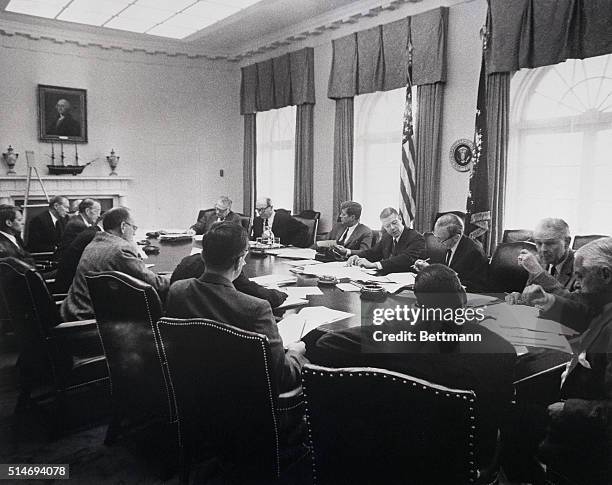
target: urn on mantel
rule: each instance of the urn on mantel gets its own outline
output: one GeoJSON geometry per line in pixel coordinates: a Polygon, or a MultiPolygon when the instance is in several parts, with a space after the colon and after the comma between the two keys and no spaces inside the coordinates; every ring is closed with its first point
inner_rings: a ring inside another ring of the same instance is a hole
{"type": "Polygon", "coordinates": [[[112,172],[108,175],[112,176],[116,176],[117,174],[115,170],[119,162],[120,157],[116,155],[114,149],[111,149],[110,156],[106,156],[106,158],[112,170],[112,172]]]}
{"type": "Polygon", "coordinates": [[[15,175],[14,167],[18,158],[19,154],[14,152],[14,150],[10,144],[7,150],[7,152],[3,153],[2,156],[9,169],[6,175],[15,175]]]}

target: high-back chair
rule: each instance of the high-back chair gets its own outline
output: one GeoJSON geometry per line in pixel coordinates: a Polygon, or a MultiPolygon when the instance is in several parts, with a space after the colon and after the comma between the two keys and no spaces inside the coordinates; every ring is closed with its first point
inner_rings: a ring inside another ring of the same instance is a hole
{"type": "Polygon", "coordinates": [[[526,249],[536,254],[536,248],[535,244],[524,241],[523,242],[501,243],[497,245],[489,264],[489,287],[491,291],[502,292],[521,292],[524,288],[528,278],[528,272],[518,264],[518,256],[521,250],[526,249]]]}
{"type": "Polygon", "coordinates": [[[317,485],[424,484],[471,484],[477,477],[475,438],[476,432],[475,395],[472,391],[452,389],[388,370],[369,368],[342,368],[334,369],[310,365],[303,367],[303,386],[313,465],[313,483],[317,485]]]}
{"type": "Polygon", "coordinates": [[[271,483],[281,475],[280,434],[277,407],[277,394],[267,337],[225,324],[205,319],[185,320],[162,318],[157,325],[161,341],[161,348],[168,366],[172,396],[175,402],[179,427],[179,447],[181,455],[181,482],[187,482],[192,458],[208,450],[222,462],[224,471],[238,483],[271,483]]]}
{"type": "Polygon", "coordinates": [[[572,247],[573,251],[578,249],[586,244],[599,239],[609,237],[605,235],[576,235],[573,240],[572,247]]]}
{"type": "MultiPolygon", "coordinates": [[[[0,262],[0,289],[5,306],[6,313],[11,322],[20,344],[20,354],[17,364],[20,376],[20,391],[16,411],[53,397],[60,412],[64,410],[66,394],[87,385],[108,382],[106,362],[100,346],[94,320],[67,322],[62,322],[58,309],[41,275],[28,265],[15,258],[2,258],[0,262]]],[[[59,423],[61,416],[54,416],[59,420],[56,424],[59,431],[64,427],[59,423]]]]}
{"type": "Polygon", "coordinates": [[[518,242],[522,241],[526,241],[533,242],[533,231],[526,229],[511,229],[507,230],[504,230],[502,238],[502,243],[518,242]]]}
{"type": "Polygon", "coordinates": [[[309,247],[315,244],[316,240],[316,236],[317,232],[319,219],[317,217],[316,219],[306,218],[299,216],[294,216],[294,218],[303,224],[307,226],[308,232],[306,238],[305,246],[309,247]]]}
{"type": "Polygon", "coordinates": [[[447,249],[440,242],[434,235],[432,232],[427,232],[422,236],[424,236],[426,248],[426,255],[425,257],[429,259],[429,264],[440,263],[444,263],[447,249]]]}
{"type": "Polygon", "coordinates": [[[156,323],[162,315],[162,305],[156,290],[150,285],[116,270],[88,276],[86,278],[94,309],[99,333],[102,341],[108,365],[110,379],[113,410],[113,417],[108,429],[105,443],[112,444],[121,432],[127,429],[123,424],[128,422],[132,427],[152,425],[163,428],[172,421],[174,413],[173,403],[169,396],[166,365],[161,352],[159,338],[156,331],[156,323]]]}

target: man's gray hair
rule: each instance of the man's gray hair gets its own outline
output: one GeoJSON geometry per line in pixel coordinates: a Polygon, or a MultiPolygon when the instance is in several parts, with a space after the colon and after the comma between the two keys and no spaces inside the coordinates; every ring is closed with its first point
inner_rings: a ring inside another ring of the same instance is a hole
{"type": "Polygon", "coordinates": [[[548,229],[552,230],[557,235],[559,239],[566,239],[571,237],[569,226],[563,219],[557,218],[545,218],[540,220],[535,229],[540,228],[548,229]]]}
{"type": "Polygon", "coordinates": [[[606,237],[591,242],[583,246],[576,251],[576,256],[581,256],[583,259],[583,265],[588,268],[599,267],[607,267],[612,273],[612,237],[606,237]]]}
{"type": "Polygon", "coordinates": [[[227,196],[221,196],[218,198],[218,202],[222,202],[220,203],[225,207],[231,208],[232,202],[232,200],[227,196]]]}
{"type": "Polygon", "coordinates": [[[387,207],[382,210],[380,214],[379,218],[382,219],[386,218],[392,215],[399,215],[398,211],[395,208],[391,207],[387,207]]]}
{"type": "Polygon", "coordinates": [[[438,218],[435,224],[435,227],[448,230],[449,236],[459,235],[463,234],[464,228],[464,224],[461,218],[455,214],[450,213],[444,214],[438,218]]]}

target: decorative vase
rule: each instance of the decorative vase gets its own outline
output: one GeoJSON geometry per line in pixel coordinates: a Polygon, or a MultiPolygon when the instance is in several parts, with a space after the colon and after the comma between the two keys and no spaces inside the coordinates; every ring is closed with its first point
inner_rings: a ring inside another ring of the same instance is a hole
{"type": "Polygon", "coordinates": [[[17,173],[13,170],[16,163],[19,154],[14,152],[14,150],[10,144],[6,152],[2,154],[2,156],[9,169],[7,173],[9,175],[14,175],[17,173]]]}
{"type": "Polygon", "coordinates": [[[119,162],[120,158],[119,156],[116,156],[114,149],[111,149],[110,156],[106,156],[106,158],[112,170],[112,172],[108,175],[112,176],[116,176],[117,174],[115,170],[119,162]]]}

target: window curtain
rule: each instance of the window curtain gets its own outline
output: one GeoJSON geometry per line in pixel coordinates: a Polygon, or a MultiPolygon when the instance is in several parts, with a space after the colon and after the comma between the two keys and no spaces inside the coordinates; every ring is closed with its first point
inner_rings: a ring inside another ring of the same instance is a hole
{"type": "Polygon", "coordinates": [[[297,105],[296,114],[295,157],[294,198],[293,209],[294,213],[299,213],[305,210],[309,210],[313,209],[313,132],[313,117],[314,105],[310,104],[297,105]]]}
{"type": "Polygon", "coordinates": [[[430,231],[439,206],[439,194],[441,139],[441,125],[444,87],[443,83],[436,83],[417,86],[417,107],[418,105],[416,128],[416,195],[415,199],[416,209],[414,228],[421,232],[430,231]]]}
{"type": "Polygon", "coordinates": [[[243,162],[243,213],[252,217],[254,216],[255,196],[256,198],[255,189],[256,153],[256,113],[244,115],[244,129],[243,162]]]}
{"type": "Polygon", "coordinates": [[[352,200],[353,176],[353,154],[354,132],[354,99],[351,97],[336,100],[334,132],[334,154],[333,177],[333,221],[336,221],[339,214],[339,208],[341,203],[348,200],[352,200]]]}

